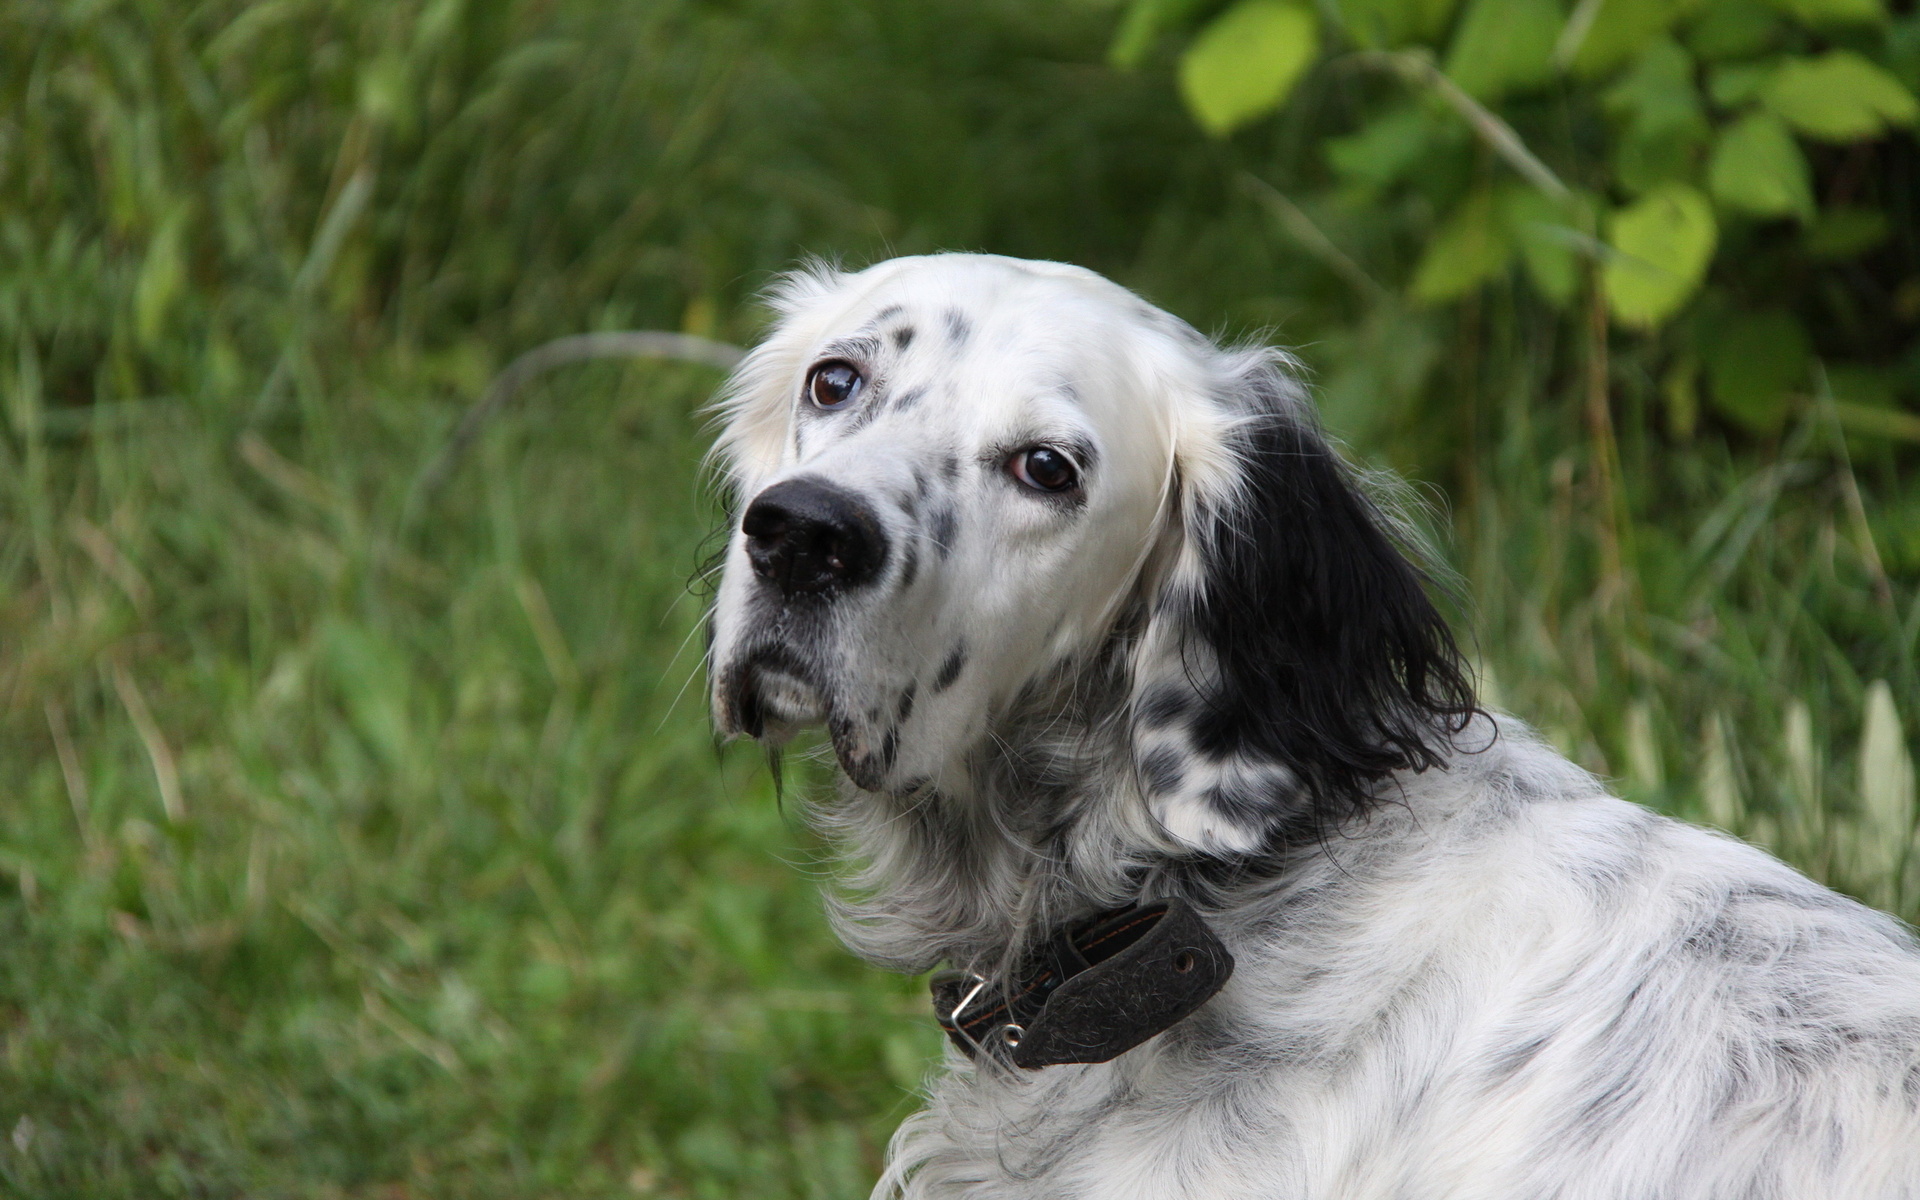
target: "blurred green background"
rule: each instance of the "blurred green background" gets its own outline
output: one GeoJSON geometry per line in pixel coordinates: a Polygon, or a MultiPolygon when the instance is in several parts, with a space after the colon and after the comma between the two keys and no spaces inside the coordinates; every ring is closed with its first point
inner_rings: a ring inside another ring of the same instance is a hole
{"type": "Polygon", "coordinates": [[[815,894],[828,854],[779,808],[752,753],[714,750],[704,714],[694,573],[719,510],[699,471],[713,371],[686,365],[596,362],[549,373],[492,425],[447,487],[402,521],[411,484],[497,369],[553,336],[652,327],[750,342],[764,321],[753,294],[806,252],[861,265],[893,254],[960,248],[1070,260],[1110,274],[1209,331],[1297,345],[1355,458],[1403,471],[1429,491],[1488,693],[1636,799],[1738,832],[1876,905],[1920,913],[1913,779],[1920,631],[1920,26],[1909,0],[710,0],[10,0],[0,14],[0,1189],[30,1197],[860,1196],[938,1043],[917,984],[860,968],[830,941],[815,894]]]}

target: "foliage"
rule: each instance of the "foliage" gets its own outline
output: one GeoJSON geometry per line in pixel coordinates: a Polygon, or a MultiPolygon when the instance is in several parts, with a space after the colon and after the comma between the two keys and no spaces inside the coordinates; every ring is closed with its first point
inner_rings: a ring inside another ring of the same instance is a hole
{"type": "MultiPolygon", "coordinates": [[[[498,366],[546,337],[639,325],[751,339],[754,289],[805,251],[849,260],[954,247],[1067,259],[1110,273],[1212,332],[1278,332],[1315,369],[1328,420],[1360,453],[1448,491],[1445,525],[1490,694],[1639,799],[1740,831],[1873,902],[1920,913],[1920,856],[1913,853],[1912,723],[1920,710],[1920,491],[1914,486],[1915,164],[1904,97],[1920,82],[1920,26],[1867,0],[1783,0],[1777,5],[1376,0],[1262,5],[1180,66],[1235,5],[923,0],[202,1],[20,0],[0,12],[0,813],[0,1188],[30,1196],[858,1195],[937,1042],[916,984],[864,971],[832,944],[813,895],[820,848],[785,817],[750,754],[711,754],[693,661],[699,603],[684,590],[716,511],[698,481],[700,371],[577,366],[531,390],[440,497],[403,525],[411,481],[498,366]],[[1692,253],[1704,274],[1635,275],[1637,260],[1692,253]],[[1235,49],[1287,43],[1229,88],[1235,49]],[[1215,103],[1209,138],[1181,105],[1215,103]]],[[[803,760],[790,772],[788,809],[821,773],[803,760]]]]}
{"type": "MultiPolygon", "coordinates": [[[[1306,0],[1242,0],[1205,16],[1180,55],[1182,94],[1203,128],[1221,135],[1285,107],[1324,149],[1327,173],[1294,147],[1273,166],[1318,193],[1305,207],[1409,197],[1391,233],[1427,244],[1404,293],[1420,306],[1460,302],[1505,275],[1530,242],[1576,251],[1592,265],[1590,295],[1623,327],[1656,337],[1650,349],[1674,388],[1692,392],[1703,370],[1710,407],[1737,428],[1772,435],[1814,394],[1813,361],[1884,381],[1887,392],[1920,403],[1920,278],[1912,215],[1920,210],[1920,179],[1908,130],[1920,120],[1920,16],[1890,17],[1875,0],[1812,0],[1768,6],[1758,0],[1583,0],[1569,9],[1556,0],[1468,0],[1457,14],[1428,0],[1373,0],[1330,8],[1342,17],[1324,33],[1306,0]],[[1779,355],[1772,376],[1733,362],[1748,342],[1715,335],[1716,315],[1758,308],[1796,344],[1821,333],[1820,355],[1779,355]],[[1372,88],[1357,75],[1384,68],[1414,87],[1372,88]],[[1323,59],[1307,96],[1294,94],[1305,60],[1323,59]],[[1494,202],[1494,191],[1531,189],[1525,209],[1494,202]],[[1836,244],[1818,235],[1834,221],[1860,231],[1836,244]],[[1847,147],[1845,156],[1808,163],[1820,142],[1847,147]],[[1475,131],[1476,139],[1439,136],[1448,118],[1475,131]],[[1898,311],[1898,324],[1860,315],[1864,306],[1898,311]],[[1783,290],[1794,302],[1770,306],[1783,290]]],[[[1558,309],[1578,306],[1566,267],[1544,271],[1525,255],[1537,298],[1558,309]]],[[[1138,62],[1142,13],[1166,11],[1166,0],[1134,0],[1121,45],[1138,62]]],[[[1866,436],[1885,436],[1895,427],[1841,410],[1842,420],[1866,436]]]]}
{"type": "Polygon", "coordinates": [[[1888,905],[1920,903],[1910,759],[1872,750],[1916,707],[1920,504],[1910,475],[1920,431],[1920,171],[1912,129],[1920,120],[1920,14],[1893,15],[1871,0],[1347,0],[1244,0],[1207,7],[1132,0],[1112,49],[1116,63],[1143,68],[1156,44],[1172,43],[1185,104],[1244,168],[1291,241],[1321,265],[1318,301],[1348,313],[1321,353],[1330,419],[1364,447],[1454,484],[1475,560],[1469,571],[1497,696],[1553,728],[1576,757],[1621,776],[1629,792],[1746,834],[1821,876],[1888,905]],[[1810,750],[1814,713],[1845,711],[1860,752],[1851,803],[1835,803],[1829,750],[1810,750]],[[1287,4],[1302,15],[1290,47],[1226,34],[1256,14],[1273,29],[1287,4]],[[1437,448],[1452,441],[1459,458],[1436,472],[1437,448]],[[1403,360],[1391,373],[1364,360],[1382,354],[1403,360]]]}

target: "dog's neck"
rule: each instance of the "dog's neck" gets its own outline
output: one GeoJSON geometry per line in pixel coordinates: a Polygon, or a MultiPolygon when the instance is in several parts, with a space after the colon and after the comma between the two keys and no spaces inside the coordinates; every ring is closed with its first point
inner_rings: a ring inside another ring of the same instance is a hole
{"type": "MultiPolygon", "coordinates": [[[[1062,923],[1148,897],[1179,895],[1205,903],[1223,868],[1173,843],[1148,811],[1127,740],[1125,682],[1116,657],[1105,655],[1029,687],[944,780],[903,794],[865,792],[842,778],[840,803],[815,809],[812,815],[854,866],[829,904],[841,937],[855,953],[888,968],[917,973],[944,962],[985,973],[1011,969],[1028,948],[1062,923]]],[[[1254,870],[1284,870],[1284,853],[1254,870]]],[[[1228,870],[1243,879],[1252,865],[1242,860],[1228,870]]]]}

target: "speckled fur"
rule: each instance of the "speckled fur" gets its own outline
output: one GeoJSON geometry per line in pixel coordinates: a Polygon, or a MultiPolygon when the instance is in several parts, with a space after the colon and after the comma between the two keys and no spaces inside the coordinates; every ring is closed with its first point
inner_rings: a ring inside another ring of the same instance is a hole
{"type": "MultiPolygon", "coordinates": [[[[744,566],[736,530],[714,614],[715,720],[738,733],[741,687],[775,691],[770,740],[821,714],[851,782],[812,815],[845,846],[851,868],[833,908],[848,946],[878,964],[911,971],[945,961],[993,974],[1052,923],[1136,898],[1184,894],[1202,908],[1239,963],[1225,990],[1192,1017],[1111,1063],[1020,1071],[950,1053],[921,1112],[902,1125],[876,1196],[1054,1200],[1920,1200],[1920,947],[1899,923],[1820,887],[1755,848],[1624,803],[1509,718],[1455,707],[1404,683],[1416,649],[1365,688],[1324,666],[1287,698],[1262,698],[1207,649],[1191,599],[1219,586],[1195,516],[1211,512],[1236,536],[1324,538],[1327,529],[1259,501],[1243,430],[1260,418],[1303,440],[1269,471],[1325,452],[1287,360],[1268,351],[1224,350],[1106,281],[1072,267],[954,254],[795,276],[774,298],[781,320],[723,400],[720,456],[739,502],[804,473],[865,496],[891,543],[883,580],[805,610],[771,601],[744,566]],[[1077,445],[1087,460],[1085,495],[1071,506],[1011,488],[1001,466],[1009,449],[1038,439],[1077,445]],[[1381,733],[1401,769],[1330,772],[1298,738],[1299,715],[1381,733]],[[857,354],[870,390],[846,417],[805,411],[798,394],[810,363],[857,354]],[[1226,694],[1239,708],[1204,716],[1226,694]]],[[[1275,595],[1277,654],[1311,663],[1288,594],[1275,595]]],[[[1407,541],[1376,506],[1354,499],[1367,538],[1407,541]]],[[[1382,613],[1348,604],[1355,644],[1365,653],[1382,613]]],[[[1313,562],[1371,554],[1342,530],[1313,562]]],[[[1358,584],[1385,606],[1419,607],[1367,575],[1358,584]]]]}

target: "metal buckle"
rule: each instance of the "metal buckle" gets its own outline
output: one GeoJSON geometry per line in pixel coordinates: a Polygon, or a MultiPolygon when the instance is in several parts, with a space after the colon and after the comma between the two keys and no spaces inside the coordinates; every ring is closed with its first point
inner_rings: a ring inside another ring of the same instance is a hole
{"type": "Polygon", "coordinates": [[[977,973],[969,971],[965,973],[974,980],[973,986],[950,1012],[948,1018],[952,1023],[955,1032],[973,1046],[977,1052],[985,1049],[981,1042],[969,1034],[962,1016],[973,1002],[988,985],[988,978],[977,973]]]}

